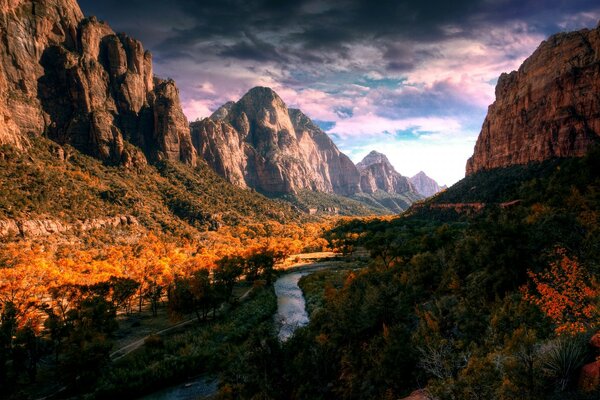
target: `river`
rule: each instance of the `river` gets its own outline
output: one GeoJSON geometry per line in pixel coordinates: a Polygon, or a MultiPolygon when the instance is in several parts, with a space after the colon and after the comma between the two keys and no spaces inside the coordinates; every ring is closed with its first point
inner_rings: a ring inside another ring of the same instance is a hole
{"type": "MultiPolygon", "coordinates": [[[[301,271],[287,273],[278,278],[275,283],[274,287],[277,298],[278,308],[274,318],[276,326],[278,329],[278,336],[281,341],[285,341],[290,338],[296,329],[309,323],[309,318],[305,306],[305,300],[301,289],[298,284],[300,279],[304,276],[327,267],[315,265],[314,267],[301,271]]],[[[213,378],[202,376],[186,383],[167,388],[149,395],[143,397],[142,400],[188,400],[208,398],[217,393],[218,387],[218,381],[213,378]]]]}
{"type": "Polygon", "coordinates": [[[309,321],[305,306],[305,300],[302,291],[298,285],[299,281],[302,277],[311,273],[308,271],[303,271],[286,274],[277,279],[274,286],[278,304],[277,312],[274,317],[276,326],[278,327],[278,336],[281,341],[285,341],[290,338],[297,328],[307,325],[309,321]]]}

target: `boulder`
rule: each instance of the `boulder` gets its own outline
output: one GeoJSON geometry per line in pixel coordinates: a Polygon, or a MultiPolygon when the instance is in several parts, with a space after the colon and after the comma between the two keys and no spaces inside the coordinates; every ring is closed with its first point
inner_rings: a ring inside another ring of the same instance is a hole
{"type": "Polygon", "coordinates": [[[600,389],[600,360],[584,365],[581,370],[578,385],[579,389],[583,391],[588,392],[594,391],[600,389]]]}

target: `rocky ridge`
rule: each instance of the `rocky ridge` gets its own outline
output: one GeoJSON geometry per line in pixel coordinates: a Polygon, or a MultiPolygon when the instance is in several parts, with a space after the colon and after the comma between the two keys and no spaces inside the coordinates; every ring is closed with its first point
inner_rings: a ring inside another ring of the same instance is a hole
{"type": "Polygon", "coordinates": [[[438,193],[446,188],[446,186],[440,187],[438,183],[433,179],[428,176],[421,170],[419,173],[409,179],[415,188],[418,193],[424,197],[430,197],[438,193]]]}
{"type": "Polygon", "coordinates": [[[44,135],[59,143],[68,143],[85,152],[108,162],[133,166],[163,159],[176,160],[192,165],[196,163],[196,154],[191,142],[188,125],[180,105],[178,91],[173,81],[156,79],[153,75],[151,54],[145,50],[140,42],[122,34],[117,34],[105,23],[94,18],[84,18],[76,0],[0,0],[0,144],[10,144],[18,148],[27,147],[30,135],[44,135]]]}
{"type": "Polygon", "coordinates": [[[496,87],[496,100],[490,107],[475,147],[474,154],[467,163],[467,175],[483,170],[550,159],[558,157],[584,156],[590,148],[600,142],[600,51],[600,26],[595,29],[585,29],[574,32],[557,34],[544,41],[517,71],[501,74],[496,87]]]}
{"type": "Polygon", "coordinates": [[[361,188],[364,193],[374,193],[380,190],[389,193],[396,193],[400,194],[408,192],[417,193],[416,189],[409,179],[397,172],[384,154],[372,150],[357,166],[361,176],[361,188]]]}
{"type": "Polygon", "coordinates": [[[6,219],[0,220],[0,238],[4,238],[14,236],[18,236],[28,238],[51,235],[76,231],[81,232],[89,231],[95,229],[100,229],[137,226],[139,224],[137,220],[134,216],[126,215],[112,217],[100,218],[82,220],[75,224],[70,224],[54,219],[6,219]]]}
{"type": "Polygon", "coordinates": [[[207,161],[217,173],[236,185],[255,189],[260,192],[272,195],[290,194],[302,190],[307,190],[344,195],[351,195],[360,191],[358,171],[350,159],[338,150],[329,137],[299,110],[289,109],[283,101],[273,90],[263,87],[257,87],[252,89],[237,102],[229,102],[217,110],[211,117],[191,124],[192,134],[192,141],[199,155],[207,161]]]}

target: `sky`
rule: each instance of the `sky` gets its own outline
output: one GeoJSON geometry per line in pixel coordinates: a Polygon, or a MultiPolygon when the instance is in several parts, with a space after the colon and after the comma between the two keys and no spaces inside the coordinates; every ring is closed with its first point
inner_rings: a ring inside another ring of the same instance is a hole
{"type": "Polygon", "coordinates": [[[290,107],[299,108],[327,132],[340,149],[357,162],[373,149],[385,153],[401,175],[411,176],[422,170],[441,184],[453,184],[464,176],[466,160],[471,156],[489,104],[493,103],[495,84],[500,73],[513,71],[551,34],[562,31],[596,27],[600,18],[600,3],[596,0],[416,0],[403,1],[381,0],[101,0],[79,0],[83,12],[107,21],[116,32],[124,32],[142,42],[153,53],[155,75],[176,79],[185,113],[190,121],[208,116],[224,102],[237,100],[253,86],[268,86],[275,90],[290,107]]]}

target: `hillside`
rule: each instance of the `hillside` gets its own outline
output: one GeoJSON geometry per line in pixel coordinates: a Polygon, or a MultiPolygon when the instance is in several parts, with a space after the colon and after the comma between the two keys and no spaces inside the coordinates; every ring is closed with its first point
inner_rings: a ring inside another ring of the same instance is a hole
{"type": "Polygon", "coordinates": [[[4,182],[0,190],[0,220],[26,220],[55,221],[62,224],[76,224],[85,220],[103,219],[118,216],[133,216],[143,228],[157,232],[169,232],[176,235],[195,235],[208,229],[214,230],[223,225],[235,225],[267,219],[283,222],[298,220],[299,214],[286,203],[270,200],[257,193],[236,188],[216,175],[206,164],[200,163],[193,169],[182,164],[165,161],[154,166],[146,165],[135,170],[116,166],[108,166],[95,158],[83,154],[70,146],[60,146],[47,139],[32,137],[29,151],[24,153],[6,145],[0,149],[0,180],[4,182]]]}

